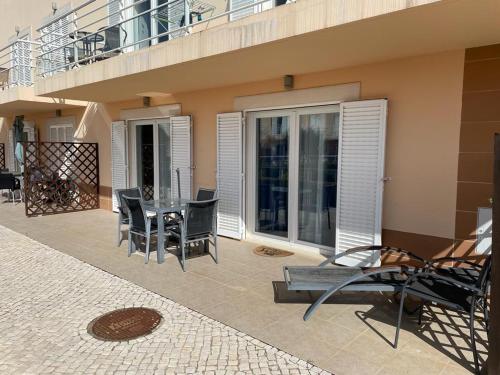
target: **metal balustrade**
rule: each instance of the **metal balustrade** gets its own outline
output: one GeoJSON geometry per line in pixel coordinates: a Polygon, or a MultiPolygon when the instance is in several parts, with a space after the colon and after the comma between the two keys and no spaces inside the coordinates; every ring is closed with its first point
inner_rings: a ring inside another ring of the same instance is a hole
{"type": "Polygon", "coordinates": [[[199,30],[213,21],[226,19],[230,22],[244,17],[294,0],[256,0],[233,9],[216,9],[213,0],[157,0],[156,6],[151,6],[150,0],[139,0],[131,4],[125,5],[123,0],[89,0],[77,7],[56,12],[46,20],[38,30],[40,36],[37,40],[38,49],[37,60],[38,75],[44,77],[116,56],[190,34],[199,30]]]}
{"type": "Polygon", "coordinates": [[[15,86],[31,86],[34,81],[36,62],[34,57],[37,49],[38,42],[32,40],[31,35],[28,31],[27,33],[21,33],[12,38],[9,43],[0,49],[0,91],[15,86]]]}

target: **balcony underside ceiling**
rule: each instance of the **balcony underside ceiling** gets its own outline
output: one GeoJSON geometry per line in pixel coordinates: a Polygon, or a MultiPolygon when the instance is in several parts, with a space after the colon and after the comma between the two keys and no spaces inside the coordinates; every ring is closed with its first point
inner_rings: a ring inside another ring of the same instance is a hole
{"type": "MultiPolygon", "coordinates": [[[[158,64],[156,57],[168,55],[168,49],[192,51],[193,45],[200,33],[181,38],[146,49],[120,56],[41,80],[36,85],[37,94],[72,99],[106,102],[132,99],[145,92],[176,93],[224,86],[276,78],[288,74],[302,74],[385,61],[400,58],[500,43],[500,0],[444,0],[443,1],[344,24],[231,51],[186,61],[152,69],[144,69],[141,65],[150,67],[158,64]],[[116,78],[108,78],[114,70],[116,78]]],[[[217,27],[234,27],[230,24],[217,27]]],[[[224,38],[224,34],[219,33],[220,38],[224,38]]]]}
{"type": "Polygon", "coordinates": [[[59,109],[73,108],[85,106],[88,103],[81,101],[35,96],[33,87],[12,87],[0,92],[0,116],[5,116],[22,115],[32,113],[38,113],[52,111],[59,109]]]}

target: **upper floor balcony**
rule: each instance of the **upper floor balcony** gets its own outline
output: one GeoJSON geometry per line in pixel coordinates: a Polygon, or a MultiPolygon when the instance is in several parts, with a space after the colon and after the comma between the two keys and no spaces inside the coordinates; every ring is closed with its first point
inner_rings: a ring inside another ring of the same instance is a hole
{"type": "Polygon", "coordinates": [[[232,0],[85,0],[79,5],[62,7],[43,20],[36,43],[37,49],[36,95],[95,101],[124,100],[148,93],[173,93],[275,78],[285,75],[327,70],[409,56],[494,43],[498,42],[499,25],[497,19],[499,15],[498,0],[483,0],[480,5],[473,0],[232,0]]]}
{"type": "Polygon", "coordinates": [[[38,50],[40,42],[33,39],[32,29],[29,27],[22,30],[17,30],[16,34],[9,38],[7,43],[4,47],[0,48],[0,116],[9,116],[31,112],[43,111],[84,105],[80,101],[39,97],[35,95],[33,87],[37,70],[36,65],[38,50]]]}

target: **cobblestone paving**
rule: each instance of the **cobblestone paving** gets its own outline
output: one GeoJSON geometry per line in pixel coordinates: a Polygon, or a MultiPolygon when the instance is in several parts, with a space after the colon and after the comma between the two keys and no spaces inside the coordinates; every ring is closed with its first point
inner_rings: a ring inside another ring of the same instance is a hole
{"type": "Polygon", "coordinates": [[[114,276],[10,230],[0,225],[0,374],[144,374],[328,374],[320,369],[234,329],[120,278],[114,276]],[[96,317],[111,310],[134,306],[142,306],[156,309],[163,315],[164,321],[152,334],[132,341],[119,343],[99,341],[87,333],[87,324],[96,317]]]}

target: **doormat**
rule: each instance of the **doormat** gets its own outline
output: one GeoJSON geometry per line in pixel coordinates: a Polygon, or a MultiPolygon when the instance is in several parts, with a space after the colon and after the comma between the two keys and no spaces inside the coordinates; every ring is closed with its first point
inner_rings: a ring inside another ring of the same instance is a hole
{"type": "Polygon", "coordinates": [[[145,308],[134,307],[115,310],[105,314],[97,318],[90,322],[87,328],[88,333],[100,340],[107,341],[126,341],[138,338],[152,333],[162,321],[162,316],[156,310],[145,308]]]}
{"type": "Polygon", "coordinates": [[[293,253],[292,252],[278,249],[265,246],[260,246],[256,248],[253,251],[256,255],[270,257],[285,257],[293,255],[293,253]]]}

